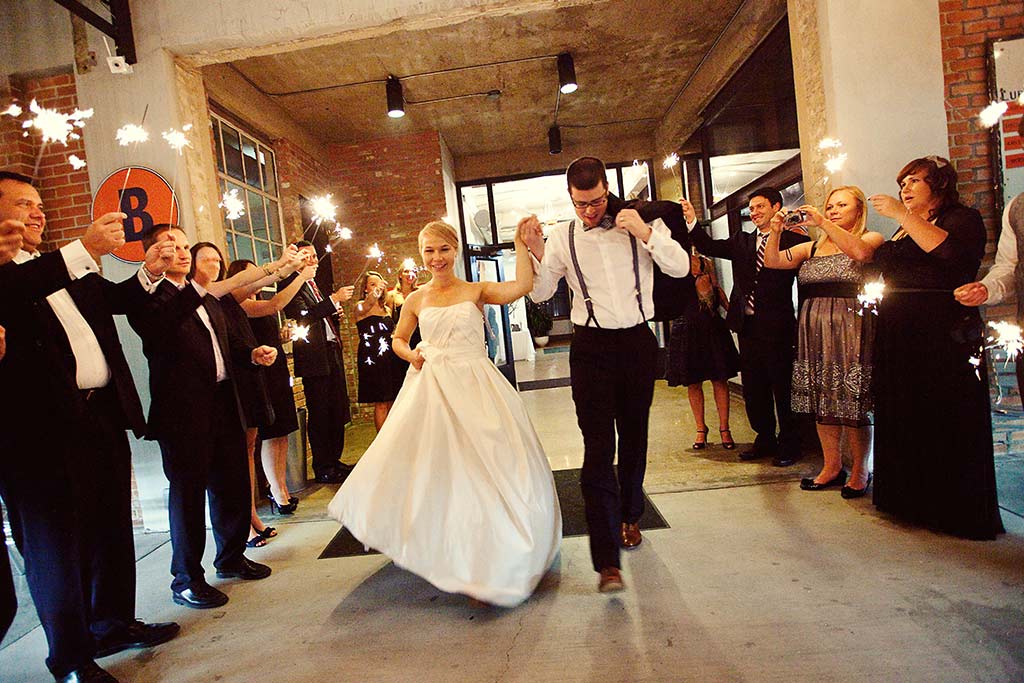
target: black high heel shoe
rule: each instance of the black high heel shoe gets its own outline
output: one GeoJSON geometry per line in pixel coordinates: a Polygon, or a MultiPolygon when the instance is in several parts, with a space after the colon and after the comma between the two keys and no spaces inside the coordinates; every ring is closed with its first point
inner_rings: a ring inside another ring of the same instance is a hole
{"type": "Polygon", "coordinates": [[[873,475],[869,472],[864,488],[858,489],[847,486],[844,485],[841,490],[841,497],[845,499],[853,499],[863,497],[866,493],[872,482],[873,475]]]}
{"type": "Polygon", "coordinates": [[[273,510],[280,515],[290,515],[294,513],[297,507],[297,503],[290,502],[287,504],[282,505],[276,502],[272,495],[269,499],[273,510]]]}
{"type": "Polygon", "coordinates": [[[834,486],[839,486],[845,484],[848,475],[845,469],[841,469],[837,475],[827,482],[821,483],[816,483],[814,478],[804,478],[801,480],[800,487],[803,490],[814,491],[823,489],[834,486]]]}
{"type": "Polygon", "coordinates": [[[698,435],[703,435],[704,439],[703,441],[695,441],[692,445],[693,450],[702,450],[706,448],[707,444],[706,438],[709,430],[706,426],[705,428],[695,430],[698,435]]]}
{"type": "Polygon", "coordinates": [[[731,429],[719,429],[720,433],[721,443],[722,447],[727,450],[732,450],[736,448],[736,445],[731,435],[731,429]],[[728,435],[728,440],[726,440],[726,435],[728,435]]]}

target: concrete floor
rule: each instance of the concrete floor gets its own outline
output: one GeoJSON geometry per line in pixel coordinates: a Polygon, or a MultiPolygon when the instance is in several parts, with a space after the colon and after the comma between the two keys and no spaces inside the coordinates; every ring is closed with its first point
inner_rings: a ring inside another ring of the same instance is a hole
{"type": "MultiPolygon", "coordinates": [[[[647,532],[645,544],[624,558],[627,591],[614,597],[597,594],[585,538],[566,538],[558,562],[529,601],[513,610],[474,607],[463,597],[444,594],[378,556],[316,560],[338,527],[323,514],[335,487],[310,487],[294,518],[265,518],[281,532],[269,545],[248,554],[275,568],[269,580],[250,583],[210,579],[232,598],[222,610],[192,611],[173,605],[168,591],[170,547],[165,534],[149,534],[140,540],[146,551],[138,562],[138,615],[147,620],[181,622],[181,636],[150,651],[123,652],[100,663],[123,681],[602,681],[796,681],[889,680],[912,681],[1024,681],[1024,517],[1003,511],[1008,533],[993,543],[963,541],[899,523],[875,511],[868,498],[845,502],[837,492],[801,492],[794,481],[821,466],[813,458],[786,470],[738,461],[717,445],[699,453],[688,450],[693,428],[684,392],[658,384],[653,415],[648,491],[671,528],[647,532]]],[[[523,393],[554,468],[578,467],[581,449],[568,387],[523,393]]],[[[0,681],[48,681],[43,661],[47,647],[40,627],[0,649],[0,681]]],[[[740,402],[734,402],[734,437],[740,442],[751,440],[740,402]]],[[[371,438],[372,427],[353,430],[348,460],[371,438]]]]}

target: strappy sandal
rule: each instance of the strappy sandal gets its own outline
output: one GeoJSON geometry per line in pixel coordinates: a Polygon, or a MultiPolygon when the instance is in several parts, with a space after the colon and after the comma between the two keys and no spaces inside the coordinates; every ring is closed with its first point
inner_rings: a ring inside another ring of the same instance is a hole
{"type": "Polygon", "coordinates": [[[706,438],[709,430],[706,426],[705,428],[695,430],[698,435],[698,438],[703,437],[703,441],[695,441],[692,445],[693,450],[704,450],[707,446],[707,442],[706,438]]]}
{"type": "Polygon", "coordinates": [[[267,539],[258,533],[257,535],[246,542],[246,547],[251,548],[255,548],[264,547],[267,543],[267,539]]]}
{"type": "Polygon", "coordinates": [[[727,429],[719,429],[720,433],[721,443],[724,449],[729,450],[735,449],[736,445],[731,435],[731,429],[725,428],[727,429]],[[728,439],[725,438],[728,434],[728,439]]]}
{"type": "Polygon", "coordinates": [[[266,540],[277,536],[278,534],[276,528],[270,526],[266,526],[262,531],[257,531],[257,535],[266,540]]]}

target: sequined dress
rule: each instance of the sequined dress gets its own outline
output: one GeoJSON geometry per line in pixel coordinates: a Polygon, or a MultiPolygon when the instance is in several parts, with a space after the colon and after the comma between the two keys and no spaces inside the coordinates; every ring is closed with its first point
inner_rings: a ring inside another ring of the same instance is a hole
{"type": "Polygon", "coordinates": [[[793,367],[792,390],[792,411],[814,414],[818,423],[859,427],[872,424],[874,407],[872,390],[873,356],[876,316],[870,314],[858,315],[857,294],[862,286],[863,276],[860,266],[844,253],[823,256],[812,256],[801,265],[798,275],[798,284],[801,303],[798,324],[797,356],[793,367]]]}

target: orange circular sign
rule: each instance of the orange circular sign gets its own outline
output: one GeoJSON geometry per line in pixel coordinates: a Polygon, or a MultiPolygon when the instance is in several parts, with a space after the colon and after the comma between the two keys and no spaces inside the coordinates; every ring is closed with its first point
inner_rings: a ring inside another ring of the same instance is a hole
{"type": "Polygon", "coordinates": [[[154,225],[164,223],[177,223],[178,207],[173,189],[162,176],[150,169],[143,167],[126,167],[111,173],[100,185],[94,196],[91,213],[93,221],[107,213],[120,210],[128,216],[124,221],[126,243],[110,255],[128,263],[142,263],[145,259],[145,251],[142,246],[142,240],[152,229],[154,225]]]}

